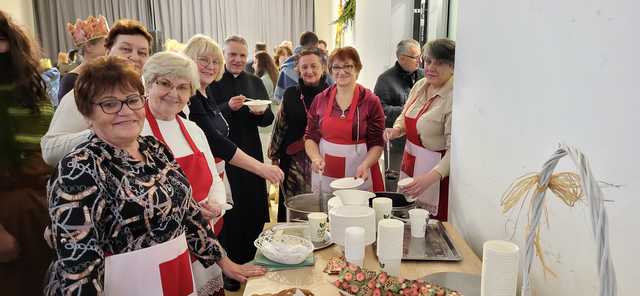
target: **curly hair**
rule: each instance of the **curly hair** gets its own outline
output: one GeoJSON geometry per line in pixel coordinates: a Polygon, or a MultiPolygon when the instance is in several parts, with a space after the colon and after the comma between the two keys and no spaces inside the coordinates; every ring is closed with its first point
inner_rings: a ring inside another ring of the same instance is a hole
{"type": "Polygon", "coordinates": [[[40,54],[40,47],[25,31],[25,30],[15,23],[7,13],[0,11],[0,37],[3,37],[9,43],[8,62],[9,69],[2,69],[3,72],[12,74],[6,76],[2,75],[0,79],[2,83],[13,83],[20,94],[18,104],[35,112],[39,112],[38,104],[42,101],[48,100],[46,89],[46,85],[40,74],[40,68],[39,64],[40,54]]]}

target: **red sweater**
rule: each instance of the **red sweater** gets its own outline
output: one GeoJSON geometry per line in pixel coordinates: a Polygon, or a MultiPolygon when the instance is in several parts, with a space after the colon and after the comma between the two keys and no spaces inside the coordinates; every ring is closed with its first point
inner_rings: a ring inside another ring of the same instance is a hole
{"type": "MultiPolygon", "coordinates": [[[[384,146],[383,134],[385,117],[379,97],[375,95],[372,91],[356,83],[356,88],[355,95],[364,93],[364,97],[360,99],[357,106],[359,114],[360,123],[359,128],[359,139],[365,140],[368,148],[375,146],[384,146]]],[[[307,125],[305,135],[305,139],[310,139],[318,143],[322,136],[321,119],[327,110],[327,105],[336,86],[335,84],[316,96],[308,112],[307,125]]],[[[343,113],[334,98],[334,103],[330,115],[337,118],[343,113]]],[[[354,115],[352,138],[356,139],[355,135],[357,127],[356,122],[356,116],[354,115]]],[[[351,106],[344,111],[346,115],[349,111],[351,106]]]]}

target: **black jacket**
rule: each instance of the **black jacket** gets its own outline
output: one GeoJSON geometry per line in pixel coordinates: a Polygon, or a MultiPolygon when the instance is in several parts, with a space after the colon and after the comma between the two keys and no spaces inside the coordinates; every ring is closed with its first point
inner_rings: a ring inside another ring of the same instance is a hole
{"type": "Polygon", "coordinates": [[[384,111],[386,117],[385,122],[385,127],[392,127],[396,119],[401,113],[410,91],[413,86],[416,82],[424,77],[423,69],[419,69],[412,73],[405,71],[396,60],[396,62],[394,66],[381,74],[378,78],[373,92],[380,98],[384,111]]]}
{"type": "Polygon", "coordinates": [[[213,156],[221,158],[228,162],[232,159],[236,152],[237,146],[227,138],[229,131],[227,123],[218,107],[214,97],[207,91],[207,97],[203,96],[198,90],[195,95],[191,97],[189,108],[189,120],[194,122],[204,131],[211,149],[213,156]]]}

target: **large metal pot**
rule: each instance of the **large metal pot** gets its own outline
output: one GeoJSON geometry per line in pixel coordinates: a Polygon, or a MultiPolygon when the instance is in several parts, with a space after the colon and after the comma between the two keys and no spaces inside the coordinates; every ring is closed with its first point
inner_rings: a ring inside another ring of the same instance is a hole
{"type": "Polygon", "coordinates": [[[327,213],[328,209],[327,205],[329,194],[324,194],[320,195],[316,193],[307,193],[285,198],[286,216],[287,222],[300,222],[307,221],[307,214],[314,212],[322,212],[327,213]]]}

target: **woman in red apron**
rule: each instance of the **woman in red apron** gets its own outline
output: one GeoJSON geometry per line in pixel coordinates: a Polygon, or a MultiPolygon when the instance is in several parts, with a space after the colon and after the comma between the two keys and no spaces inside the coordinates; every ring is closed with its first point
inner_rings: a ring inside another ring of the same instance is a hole
{"type": "MultiPolygon", "coordinates": [[[[148,86],[149,100],[146,109],[146,122],[141,134],[151,134],[169,147],[190,182],[192,189],[192,197],[202,208],[203,216],[209,221],[213,229],[217,221],[230,206],[227,202],[226,188],[217,169],[218,163],[212,154],[204,132],[193,122],[182,118],[177,114],[185,107],[195,88],[190,77],[181,76],[176,73],[188,76],[193,73],[175,70],[173,75],[164,74],[172,69],[172,63],[189,64],[195,64],[184,56],[179,58],[174,54],[169,54],[161,58],[152,57],[145,67],[144,76],[152,84],[148,86]]],[[[193,257],[191,262],[198,295],[224,295],[221,269],[216,264],[206,268],[193,257]]]]}
{"type": "Polygon", "coordinates": [[[314,189],[320,187],[323,192],[330,192],[329,182],[339,178],[348,177],[364,178],[366,182],[359,188],[368,191],[384,191],[384,184],[378,161],[383,149],[384,114],[379,98],[368,89],[356,83],[359,72],[362,68],[358,52],[352,47],[336,48],[329,58],[330,72],[336,84],[317,95],[309,110],[307,128],[305,134],[305,150],[312,162],[312,185],[314,189]]]}
{"type": "MultiPolygon", "coordinates": [[[[48,184],[49,215],[52,221],[46,233],[47,242],[56,252],[57,258],[49,268],[46,295],[195,295],[204,290],[207,295],[223,293],[220,288],[207,289],[212,277],[207,277],[205,282],[201,282],[196,265],[192,266],[191,257],[196,257],[203,268],[218,265],[226,274],[241,281],[250,276],[265,274],[263,268],[233,263],[225,254],[193,197],[200,198],[217,185],[212,174],[203,174],[205,169],[210,171],[207,158],[201,155],[200,136],[191,129],[192,123],[169,119],[169,111],[182,108],[188,99],[191,86],[185,76],[192,77],[184,71],[194,69],[193,62],[175,53],[161,53],[151,58],[145,70],[146,83],[152,102],[149,109],[167,146],[152,136],[139,136],[145,125],[145,111],[144,88],[140,80],[140,74],[131,63],[120,57],[105,57],[91,62],[79,76],[76,100],[79,111],[91,126],[92,132],[88,140],[82,143],[60,161],[48,184]],[[177,130],[164,129],[165,121],[174,123],[177,130]],[[158,78],[166,79],[167,84],[163,85],[158,78]],[[174,153],[182,160],[175,162],[174,153]],[[162,87],[170,86],[163,94],[162,87]],[[188,93],[183,99],[180,93],[188,93]],[[194,174],[199,166],[202,170],[194,174]]],[[[148,135],[153,133],[147,122],[148,135]]]]}
{"type": "Polygon", "coordinates": [[[447,39],[439,39],[426,44],[424,51],[425,78],[417,82],[412,89],[402,113],[395,122],[394,127],[386,130],[386,139],[393,139],[406,134],[407,138],[401,168],[400,178],[412,177],[414,181],[406,186],[399,189],[409,196],[416,198],[419,205],[428,210],[435,219],[446,221],[448,214],[448,187],[449,161],[450,157],[448,151],[450,144],[452,92],[455,51],[455,43],[447,39]]]}

